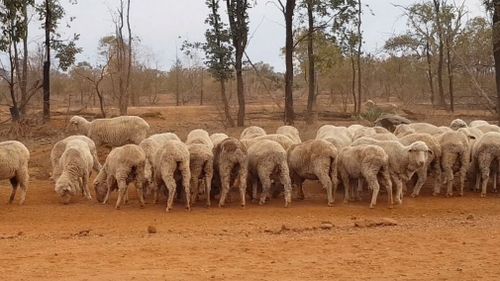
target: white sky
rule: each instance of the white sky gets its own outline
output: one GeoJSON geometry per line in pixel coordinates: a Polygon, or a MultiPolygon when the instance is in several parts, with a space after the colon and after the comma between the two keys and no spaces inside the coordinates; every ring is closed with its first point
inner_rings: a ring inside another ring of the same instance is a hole
{"type": "MultiPolygon", "coordinates": [[[[205,0],[132,0],[131,13],[132,33],[140,38],[142,47],[156,58],[149,63],[153,65],[157,64],[161,69],[168,69],[175,60],[176,52],[176,47],[180,47],[183,40],[200,41],[204,39],[205,26],[204,22],[208,11],[205,5],[205,0]]],[[[283,16],[277,8],[269,2],[275,0],[258,0],[256,6],[250,10],[250,33],[253,34],[247,50],[250,57],[254,62],[263,61],[273,65],[277,71],[284,71],[284,61],[279,50],[284,46],[285,34],[283,16]]],[[[65,34],[80,33],[80,39],[78,45],[83,48],[83,53],[77,57],[79,61],[85,60],[95,62],[97,58],[97,49],[98,41],[101,37],[112,34],[114,29],[111,14],[118,4],[119,0],[79,0],[77,5],[69,5],[67,0],[61,0],[65,5],[68,15],[76,17],[71,29],[65,34]]],[[[365,11],[363,28],[365,39],[365,50],[369,52],[377,52],[383,45],[387,37],[405,31],[405,19],[401,16],[402,12],[399,8],[394,7],[392,3],[406,6],[419,0],[365,0],[375,15],[365,11]]],[[[470,11],[469,17],[479,15],[484,13],[480,0],[463,0],[470,11]]],[[[41,30],[33,30],[31,41],[43,41],[41,30]]],[[[220,1],[223,6],[225,1],[220,1]]]]}

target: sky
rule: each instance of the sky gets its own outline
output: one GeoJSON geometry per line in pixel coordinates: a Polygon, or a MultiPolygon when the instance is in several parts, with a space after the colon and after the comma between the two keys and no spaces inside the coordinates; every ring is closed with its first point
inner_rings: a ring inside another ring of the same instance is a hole
{"type": "MultiPolygon", "coordinates": [[[[206,28],[204,22],[208,12],[204,0],[131,0],[131,17],[132,33],[140,39],[141,54],[148,59],[149,66],[167,70],[174,62],[177,54],[182,55],[178,50],[184,40],[195,41],[203,41],[206,28]]],[[[68,15],[75,17],[70,29],[63,31],[64,36],[70,37],[72,33],[80,33],[80,39],[78,45],[83,48],[83,52],[78,56],[77,61],[89,61],[93,63],[98,62],[97,49],[99,39],[107,35],[111,35],[114,30],[112,15],[118,5],[119,0],[79,0],[77,5],[70,5],[68,0],[61,0],[65,7],[68,15]]],[[[284,58],[279,50],[284,46],[285,36],[284,20],[280,10],[272,4],[273,0],[257,0],[257,4],[249,12],[251,37],[246,51],[254,62],[263,61],[272,65],[278,71],[284,71],[284,58]]],[[[406,6],[421,0],[364,0],[371,12],[366,9],[363,18],[363,28],[365,43],[364,51],[375,53],[379,52],[383,46],[385,41],[394,34],[402,33],[406,28],[406,23],[400,8],[395,7],[394,4],[406,6]]],[[[469,11],[468,18],[484,14],[481,4],[481,0],[463,0],[469,11]]],[[[43,41],[43,33],[35,27],[31,36],[32,42],[43,41]]]]}

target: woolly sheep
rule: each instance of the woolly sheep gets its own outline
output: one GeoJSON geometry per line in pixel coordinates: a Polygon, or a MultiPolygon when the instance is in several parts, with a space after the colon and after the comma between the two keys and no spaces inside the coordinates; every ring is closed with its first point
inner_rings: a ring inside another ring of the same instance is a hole
{"type": "MultiPolygon", "coordinates": [[[[316,136],[316,140],[323,140],[327,141],[331,143],[339,150],[346,146],[350,145],[352,142],[352,136],[351,132],[349,128],[343,127],[338,127],[331,125],[324,125],[318,129],[316,136]]],[[[355,126],[351,126],[353,129],[354,131],[355,126]]]]}
{"type": "Polygon", "coordinates": [[[361,138],[352,143],[353,146],[368,144],[381,146],[389,157],[389,170],[393,183],[396,187],[396,201],[400,204],[402,203],[403,189],[403,183],[408,181],[418,169],[422,168],[427,160],[427,156],[429,149],[425,143],[421,141],[418,141],[406,146],[397,141],[379,141],[368,138],[361,138]]]}
{"type": "Polygon", "coordinates": [[[214,147],[218,144],[224,140],[228,138],[228,135],[227,135],[223,133],[215,133],[211,135],[210,134],[210,139],[211,139],[214,146],[214,147]]]}
{"type": "Polygon", "coordinates": [[[443,184],[447,184],[447,191],[446,196],[453,196],[454,167],[458,167],[460,184],[460,194],[462,197],[465,179],[469,164],[470,158],[469,143],[467,137],[463,134],[456,131],[448,132],[436,136],[436,140],[440,143],[442,153],[441,160],[442,172],[444,173],[443,184]],[[458,163],[458,165],[454,164],[458,163]]]}
{"type": "Polygon", "coordinates": [[[208,132],[202,129],[195,129],[190,132],[187,137],[186,141],[186,145],[195,144],[202,144],[208,146],[211,150],[213,147],[213,143],[209,136],[208,132]]]}
{"type": "Polygon", "coordinates": [[[66,143],[64,151],[59,159],[58,166],[62,168],[60,175],[56,178],[55,187],[55,192],[61,197],[63,204],[68,204],[71,199],[71,197],[76,195],[79,191],[90,201],[92,198],[89,188],[88,183],[94,164],[94,159],[90,150],[87,142],[79,139],[74,139],[66,143]]]}
{"type": "Polygon", "coordinates": [[[447,129],[451,129],[447,127],[441,128],[440,128],[434,125],[426,123],[413,123],[406,125],[413,129],[418,133],[427,133],[433,135],[441,134],[447,129]]]}
{"type": "Polygon", "coordinates": [[[115,209],[120,209],[121,203],[127,193],[128,185],[134,181],[141,207],[144,207],[144,193],[143,188],[145,180],[144,177],[144,170],[146,159],[144,151],[137,145],[130,144],[112,149],[107,158],[102,168],[94,180],[94,187],[97,201],[106,204],[112,191],[118,189],[118,198],[115,205],[115,209]]]}
{"type": "Polygon", "coordinates": [[[168,191],[168,196],[166,210],[168,212],[172,209],[174,196],[178,187],[176,181],[178,178],[182,183],[186,198],[186,209],[190,211],[190,182],[191,178],[190,165],[190,157],[187,145],[182,142],[174,140],[166,142],[158,151],[155,156],[153,165],[155,170],[154,174],[155,178],[154,191],[154,202],[156,202],[159,185],[165,185],[168,191]]]}
{"type": "Polygon", "coordinates": [[[309,140],[303,143],[294,145],[288,150],[287,155],[289,168],[291,175],[292,183],[298,185],[299,196],[302,200],[304,198],[303,185],[304,180],[319,180],[323,187],[327,192],[328,206],[332,206],[335,200],[335,193],[332,193],[332,182],[336,176],[332,173],[334,172],[335,160],[337,156],[337,150],[333,144],[323,140],[309,140]]]}
{"type": "Polygon", "coordinates": [[[484,133],[493,132],[500,132],[500,127],[495,125],[482,125],[474,127],[480,130],[484,133]]]}
{"type": "MultiPolygon", "coordinates": [[[[487,186],[490,175],[490,171],[491,165],[494,161],[498,163],[500,159],[500,133],[494,132],[490,132],[485,134],[479,139],[474,147],[474,157],[472,162],[474,167],[474,171],[477,171],[479,173],[476,177],[476,190],[478,190],[481,184],[481,197],[485,197],[486,195],[487,186]]],[[[495,191],[497,189],[496,184],[496,178],[499,170],[494,170],[494,180],[493,187],[495,191]]]]}
{"type": "Polygon", "coordinates": [[[291,184],[289,168],[287,162],[287,153],[279,143],[269,140],[263,140],[256,143],[248,148],[248,170],[249,176],[248,178],[252,187],[252,191],[253,198],[257,198],[257,179],[262,184],[262,190],[259,202],[260,205],[264,204],[269,196],[272,180],[275,176],[279,178],[281,183],[284,187],[285,201],[285,207],[288,207],[291,203],[291,184]]]}
{"type": "Polygon", "coordinates": [[[410,127],[409,124],[399,124],[401,125],[397,125],[394,131],[394,135],[395,135],[400,138],[410,134],[416,133],[416,130],[410,127]]]}
{"type": "Polygon", "coordinates": [[[299,131],[294,127],[292,126],[281,126],[276,130],[276,134],[280,134],[288,137],[296,144],[298,144],[302,142],[299,131]]]}
{"type": "Polygon", "coordinates": [[[253,138],[249,139],[242,139],[241,141],[245,146],[247,149],[255,144],[260,142],[264,140],[269,140],[274,141],[278,143],[286,150],[288,150],[291,146],[295,144],[293,140],[292,141],[289,137],[279,134],[268,134],[270,135],[266,135],[253,138]]]}
{"type": "Polygon", "coordinates": [[[12,191],[9,200],[9,204],[14,201],[17,189],[19,188],[21,192],[19,203],[21,206],[24,202],[28,188],[29,175],[28,170],[28,164],[30,157],[30,152],[21,142],[15,141],[5,141],[0,143],[0,180],[9,179],[12,186],[12,191]]]}
{"type": "Polygon", "coordinates": [[[230,137],[224,140],[215,146],[213,150],[214,160],[214,177],[215,181],[220,183],[220,189],[219,207],[223,207],[225,205],[225,201],[231,186],[232,181],[237,178],[239,183],[240,198],[242,207],[245,207],[246,203],[247,174],[248,170],[247,148],[238,139],[230,137]]]}
{"type": "Polygon", "coordinates": [[[427,145],[429,149],[429,153],[427,156],[427,160],[424,166],[416,171],[418,177],[411,196],[416,197],[418,196],[422,187],[426,183],[428,171],[430,171],[435,175],[434,184],[434,193],[435,195],[439,192],[441,180],[441,148],[439,144],[435,138],[429,134],[423,133],[413,133],[415,134],[410,134],[403,137],[398,140],[404,145],[409,145],[417,141],[423,141],[427,145]]]}
{"type": "Polygon", "coordinates": [[[51,151],[50,157],[52,166],[52,172],[51,179],[55,180],[60,176],[62,168],[59,164],[59,160],[66,149],[67,144],[75,140],[82,141],[86,143],[91,154],[93,158],[93,168],[97,173],[101,169],[101,165],[98,158],[97,154],[97,150],[94,141],[87,137],[83,135],[73,135],[75,136],[70,136],[64,139],[57,142],[51,151]]]}
{"type": "Polygon", "coordinates": [[[464,120],[460,119],[456,119],[451,122],[449,127],[453,130],[457,130],[461,128],[467,128],[468,126],[466,122],[464,120]]]}
{"type": "MultiPolygon", "coordinates": [[[[344,202],[347,203],[350,197],[349,193],[350,185],[350,178],[361,180],[362,177],[367,182],[369,187],[372,191],[372,196],[370,204],[370,208],[373,208],[376,204],[377,199],[380,186],[378,180],[378,174],[384,180],[384,184],[386,188],[388,197],[388,204],[391,209],[393,204],[392,183],[390,178],[389,167],[389,157],[385,151],[381,147],[374,145],[347,146],[341,150],[337,158],[335,168],[335,175],[343,181],[345,195],[344,202]]],[[[334,193],[336,192],[337,184],[337,180],[334,180],[334,193]]]]}
{"type": "Polygon", "coordinates": [[[266,135],[267,134],[265,130],[260,127],[255,126],[252,126],[245,128],[242,132],[240,136],[240,140],[249,139],[257,137],[266,135]]]}
{"type": "Polygon", "coordinates": [[[482,120],[474,120],[469,123],[469,127],[476,127],[486,125],[490,125],[489,122],[482,120]]]}
{"type": "Polygon", "coordinates": [[[118,147],[127,144],[139,144],[147,135],[150,128],[149,124],[142,118],[135,116],[124,116],[106,119],[97,119],[90,122],[84,118],[79,116],[73,116],[70,120],[70,124],[75,127],[79,133],[87,136],[94,141],[96,146],[107,145],[113,147],[118,147]]]}
{"type": "Polygon", "coordinates": [[[383,141],[387,141],[391,140],[394,141],[398,141],[399,139],[394,134],[390,133],[379,133],[369,136],[369,137],[373,139],[383,141]]]}
{"type": "Polygon", "coordinates": [[[364,126],[359,124],[354,124],[347,127],[347,131],[349,132],[351,139],[352,137],[357,130],[360,129],[364,128],[364,126]]]}

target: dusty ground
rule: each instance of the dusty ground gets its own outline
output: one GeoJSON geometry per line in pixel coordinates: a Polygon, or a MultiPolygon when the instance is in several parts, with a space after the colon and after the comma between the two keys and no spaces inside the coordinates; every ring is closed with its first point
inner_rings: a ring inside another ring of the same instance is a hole
{"type": "MultiPolygon", "coordinates": [[[[59,204],[48,176],[50,166],[48,156],[53,143],[64,136],[65,116],[58,116],[51,124],[31,129],[29,137],[22,138],[32,152],[30,188],[25,206],[0,204],[0,274],[4,280],[287,280],[497,280],[500,273],[500,199],[495,193],[484,199],[473,193],[467,193],[464,198],[443,198],[430,196],[428,187],[421,198],[405,198],[404,204],[393,209],[386,208],[385,194],[380,194],[377,208],[369,211],[367,194],[364,201],[345,205],[339,202],[332,208],[326,207],[325,197],[315,183],[309,183],[305,201],[294,201],[291,208],[285,209],[281,200],[276,199],[266,206],[249,205],[246,209],[240,209],[235,201],[224,209],[213,208],[207,209],[198,203],[189,214],[178,203],[171,214],[164,213],[164,204],[148,205],[141,210],[132,191],[130,203],[117,212],[110,204],[106,206],[80,199],[70,205],[59,204]],[[397,226],[355,227],[357,221],[393,218],[398,222],[397,226]],[[334,227],[326,230],[320,228],[321,222],[330,222],[334,227]],[[157,233],[148,234],[148,226],[156,227],[157,233]]],[[[198,127],[238,134],[238,129],[224,130],[217,121],[217,113],[207,108],[170,109],[141,109],[131,113],[160,112],[158,116],[146,118],[157,131],[175,131],[183,138],[189,129],[198,127]],[[201,113],[204,118],[194,118],[193,114],[201,113]]],[[[317,126],[298,124],[304,139],[312,137],[317,126]]],[[[7,181],[0,183],[0,200],[6,202],[10,191],[7,181]]],[[[271,131],[279,125],[276,121],[251,120],[271,131]]],[[[437,116],[433,121],[444,125],[455,116],[437,116]]],[[[100,156],[104,159],[106,150],[100,150],[100,156]]]]}

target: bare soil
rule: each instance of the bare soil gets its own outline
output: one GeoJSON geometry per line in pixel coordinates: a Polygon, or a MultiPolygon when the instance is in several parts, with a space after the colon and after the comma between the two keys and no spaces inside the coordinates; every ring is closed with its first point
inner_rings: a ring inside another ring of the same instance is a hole
{"type": "MultiPolygon", "coordinates": [[[[50,170],[49,155],[53,143],[68,134],[64,129],[67,116],[57,116],[50,124],[30,127],[30,137],[21,138],[32,151],[30,187],[25,206],[0,204],[0,273],[3,280],[312,280],[497,280],[500,273],[500,198],[495,194],[489,193],[487,198],[481,198],[475,193],[468,193],[463,197],[447,198],[430,196],[430,186],[424,187],[422,196],[416,199],[405,197],[403,205],[388,210],[386,203],[386,196],[383,192],[375,209],[368,209],[368,193],[364,194],[364,201],[347,204],[341,203],[342,192],[337,193],[337,201],[334,207],[327,207],[324,194],[316,182],[307,182],[305,201],[295,200],[290,208],[284,208],[282,200],[278,198],[263,206],[249,204],[243,210],[235,200],[225,208],[206,208],[199,201],[189,213],[178,202],[171,213],[164,213],[164,201],[156,205],[148,204],[141,210],[132,188],[130,203],[115,211],[112,204],[104,205],[80,199],[69,205],[61,205],[53,190],[53,184],[48,178],[50,170]],[[362,227],[367,220],[377,222],[384,218],[395,219],[397,226],[362,227]]],[[[184,137],[190,129],[202,127],[212,132],[221,131],[237,136],[241,129],[224,129],[218,120],[216,111],[207,107],[134,109],[131,114],[151,113],[146,118],[155,131],[173,131],[184,137]]],[[[298,124],[304,140],[313,137],[319,123],[313,126],[298,124]]],[[[250,121],[271,131],[280,125],[278,120],[262,120],[250,121]]],[[[0,201],[6,202],[11,189],[7,180],[0,183],[0,201]]],[[[456,116],[448,116],[428,120],[443,126],[456,116]]],[[[103,161],[108,150],[99,149],[103,161]]],[[[354,122],[348,120],[334,124],[348,124],[354,122]]],[[[114,203],[116,193],[110,201],[114,203]]]]}

